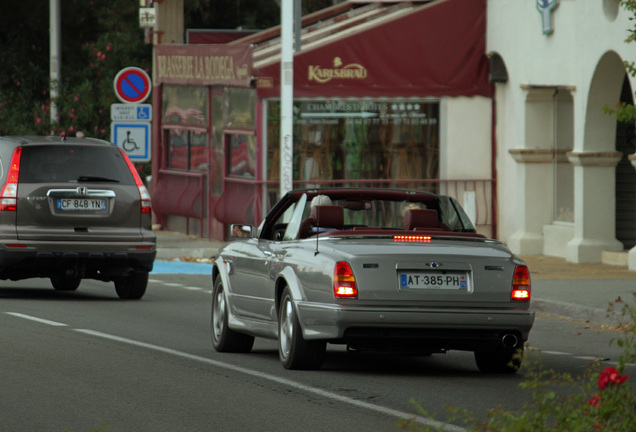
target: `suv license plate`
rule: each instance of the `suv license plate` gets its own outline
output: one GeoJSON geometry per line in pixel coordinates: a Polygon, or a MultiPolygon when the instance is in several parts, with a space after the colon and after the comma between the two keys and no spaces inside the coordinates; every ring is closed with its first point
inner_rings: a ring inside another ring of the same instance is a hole
{"type": "Polygon", "coordinates": [[[106,199],[82,199],[73,198],[69,199],[57,199],[57,209],[63,211],[106,211],[107,205],[106,199]]]}
{"type": "Polygon", "coordinates": [[[449,271],[444,272],[407,272],[399,273],[399,284],[400,288],[419,289],[467,289],[467,279],[466,272],[456,271],[458,272],[449,271]]]}

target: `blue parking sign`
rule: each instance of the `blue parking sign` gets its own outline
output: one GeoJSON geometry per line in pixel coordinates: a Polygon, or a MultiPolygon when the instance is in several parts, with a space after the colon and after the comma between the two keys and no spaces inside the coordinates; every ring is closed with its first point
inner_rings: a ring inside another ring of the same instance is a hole
{"type": "Polygon", "coordinates": [[[111,125],[111,141],[121,148],[133,162],[148,162],[151,158],[151,122],[120,122],[122,123],[113,122],[111,125]]]}
{"type": "Polygon", "coordinates": [[[150,105],[141,105],[137,107],[137,119],[140,120],[150,120],[150,105]]]}

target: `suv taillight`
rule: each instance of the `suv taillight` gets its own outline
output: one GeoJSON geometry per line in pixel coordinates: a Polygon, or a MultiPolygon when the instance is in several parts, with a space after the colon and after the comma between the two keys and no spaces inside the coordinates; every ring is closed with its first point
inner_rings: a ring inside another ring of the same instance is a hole
{"type": "Polygon", "coordinates": [[[151,198],[149,193],[133,164],[130,160],[126,154],[123,149],[119,148],[120,151],[124,157],[133,176],[136,184],[138,188],[141,200],[141,213],[151,214],[151,198]]]}
{"type": "Polygon", "coordinates": [[[11,160],[6,181],[0,193],[0,211],[17,211],[17,196],[19,173],[21,151],[21,147],[17,147],[14,151],[11,160]]]}
{"type": "Polygon", "coordinates": [[[524,265],[517,265],[515,269],[514,273],[511,296],[511,300],[516,301],[529,302],[531,298],[531,288],[530,275],[528,267],[524,265]]]}

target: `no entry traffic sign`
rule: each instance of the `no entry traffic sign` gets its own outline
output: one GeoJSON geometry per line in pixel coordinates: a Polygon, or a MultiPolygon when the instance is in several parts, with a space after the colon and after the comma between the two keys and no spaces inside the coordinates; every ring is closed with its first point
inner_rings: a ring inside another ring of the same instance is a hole
{"type": "Polygon", "coordinates": [[[121,70],[116,76],[114,82],[114,87],[116,95],[123,103],[139,103],[145,101],[151,92],[152,86],[151,81],[147,73],[142,69],[135,67],[128,67],[121,70]]]}

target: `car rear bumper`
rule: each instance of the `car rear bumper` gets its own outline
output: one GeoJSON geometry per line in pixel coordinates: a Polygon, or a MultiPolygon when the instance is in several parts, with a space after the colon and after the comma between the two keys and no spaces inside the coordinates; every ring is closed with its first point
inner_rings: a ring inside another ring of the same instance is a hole
{"type": "Polygon", "coordinates": [[[521,309],[445,309],[423,308],[366,308],[298,302],[297,306],[299,318],[306,339],[324,339],[334,342],[355,345],[367,344],[379,347],[392,345],[401,340],[437,349],[458,349],[473,350],[483,348],[484,344],[498,344],[504,336],[512,334],[519,338],[520,343],[527,341],[535,316],[534,311],[521,309]]]}
{"type": "Polygon", "coordinates": [[[72,275],[77,277],[98,279],[107,281],[136,272],[148,272],[152,270],[157,251],[155,242],[127,243],[115,242],[98,245],[94,243],[72,242],[26,243],[0,243],[0,279],[9,279],[16,280],[37,277],[49,277],[63,275],[72,275]]]}

